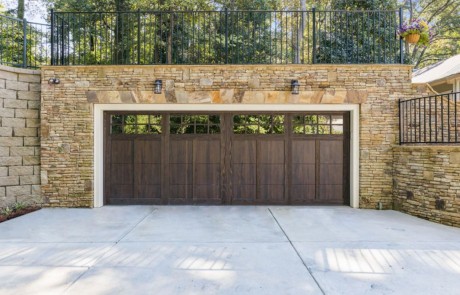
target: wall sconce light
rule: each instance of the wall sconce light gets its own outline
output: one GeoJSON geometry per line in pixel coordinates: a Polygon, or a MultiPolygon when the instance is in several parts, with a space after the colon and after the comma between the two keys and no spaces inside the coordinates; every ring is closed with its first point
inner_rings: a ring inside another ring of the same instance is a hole
{"type": "Polygon", "coordinates": [[[161,94],[162,92],[162,80],[155,80],[154,87],[154,93],[157,94],[161,94]]]}
{"type": "Polygon", "coordinates": [[[58,78],[51,78],[48,80],[48,84],[60,84],[60,79],[58,78]]]}
{"type": "Polygon", "coordinates": [[[298,81],[299,80],[292,80],[291,83],[291,93],[295,95],[299,94],[299,91],[300,85],[298,81]]]}

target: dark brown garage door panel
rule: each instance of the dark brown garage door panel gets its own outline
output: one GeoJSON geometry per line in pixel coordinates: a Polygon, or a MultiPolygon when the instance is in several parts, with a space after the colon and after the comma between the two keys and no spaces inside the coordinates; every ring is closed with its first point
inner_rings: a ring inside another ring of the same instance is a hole
{"type": "Polygon", "coordinates": [[[193,197],[193,182],[192,178],[193,172],[193,139],[183,139],[171,137],[169,149],[169,176],[169,195],[174,203],[184,203],[193,197]]]}
{"type": "Polygon", "coordinates": [[[292,182],[291,191],[292,201],[295,203],[310,203],[315,201],[316,191],[316,144],[314,140],[294,139],[292,142],[292,182]]]}
{"type": "Polygon", "coordinates": [[[214,136],[208,136],[204,138],[196,138],[201,136],[176,135],[172,135],[170,142],[169,180],[170,192],[170,198],[175,199],[175,203],[203,203],[207,202],[214,203],[220,202],[221,198],[221,175],[220,135],[214,136]]]}
{"type": "Polygon", "coordinates": [[[348,201],[349,179],[349,121],[347,113],[284,113],[238,114],[226,113],[216,114],[196,113],[184,114],[154,113],[137,113],[105,113],[106,134],[105,149],[105,202],[109,204],[317,204],[342,204],[348,201]]]}
{"type": "Polygon", "coordinates": [[[230,198],[233,203],[237,204],[254,203],[257,195],[257,155],[257,141],[254,139],[250,139],[240,136],[239,138],[235,138],[231,143],[232,147],[230,152],[231,164],[232,169],[230,171],[232,180],[230,186],[231,194],[230,198]]]}
{"type": "Polygon", "coordinates": [[[320,153],[319,158],[320,164],[319,168],[320,172],[319,187],[319,193],[320,199],[326,202],[341,202],[343,198],[343,142],[335,140],[322,140],[319,142],[320,148],[320,153]]]}
{"type": "Polygon", "coordinates": [[[161,150],[161,139],[158,135],[149,139],[139,139],[134,141],[134,183],[135,197],[142,199],[157,199],[159,203],[161,199],[161,159],[162,155],[161,150]]]}
{"type": "Polygon", "coordinates": [[[194,170],[193,168],[194,180],[193,184],[194,190],[194,201],[202,203],[220,203],[221,199],[221,180],[220,173],[221,175],[220,135],[217,139],[209,138],[194,140],[194,170]]]}
{"type": "Polygon", "coordinates": [[[110,194],[112,198],[121,198],[132,197],[134,194],[133,186],[134,176],[134,168],[132,155],[133,153],[133,142],[130,140],[112,140],[111,161],[111,166],[109,171],[111,179],[110,194]]]}
{"type": "Polygon", "coordinates": [[[259,190],[257,196],[257,201],[263,203],[285,203],[285,182],[286,184],[285,175],[285,143],[284,138],[280,139],[272,139],[273,135],[265,135],[263,139],[258,142],[258,156],[257,160],[258,164],[259,184],[259,190]]]}

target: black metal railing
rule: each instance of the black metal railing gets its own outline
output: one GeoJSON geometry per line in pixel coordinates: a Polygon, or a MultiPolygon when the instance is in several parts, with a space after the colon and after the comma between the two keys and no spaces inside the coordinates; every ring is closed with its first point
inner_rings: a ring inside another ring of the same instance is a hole
{"type": "Polygon", "coordinates": [[[403,42],[396,34],[396,29],[402,21],[402,11],[313,11],[187,11],[81,12],[52,12],[51,20],[52,32],[52,65],[128,64],[277,64],[298,63],[302,64],[317,63],[339,64],[346,63],[358,64],[363,63],[403,63],[403,42]]]}
{"type": "Polygon", "coordinates": [[[50,37],[51,33],[49,25],[30,22],[24,19],[19,19],[7,16],[0,15],[0,64],[18,67],[31,68],[39,68],[41,65],[50,64],[51,56],[51,43],[50,37]]]}
{"type": "Polygon", "coordinates": [[[399,101],[399,112],[400,140],[400,144],[420,143],[441,144],[460,143],[460,92],[443,94],[399,101]]]}

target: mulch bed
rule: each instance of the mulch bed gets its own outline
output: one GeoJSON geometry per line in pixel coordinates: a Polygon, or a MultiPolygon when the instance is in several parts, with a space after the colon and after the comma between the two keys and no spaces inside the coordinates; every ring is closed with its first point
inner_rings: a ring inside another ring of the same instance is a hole
{"type": "Polygon", "coordinates": [[[0,223],[17,217],[33,212],[38,210],[42,208],[35,206],[31,206],[18,210],[14,211],[11,213],[7,215],[0,214],[0,223]]]}

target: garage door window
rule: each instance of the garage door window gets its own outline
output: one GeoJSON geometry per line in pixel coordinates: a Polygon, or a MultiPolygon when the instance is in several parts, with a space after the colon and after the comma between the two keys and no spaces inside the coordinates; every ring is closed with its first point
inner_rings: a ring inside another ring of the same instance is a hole
{"type": "Polygon", "coordinates": [[[220,134],[220,115],[194,115],[178,114],[174,114],[170,116],[170,134],[220,134]]]}
{"type": "Polygon", "coordinates": [[[295,115],[292,120],[293,132],[295,134],[316,135],[323,134],[325,135],[336,134],[338,135],[343,134],[343,115],[295,115]]]}
{"type": "Polygon", "coordinates": [[[277,115],[265,114],[255,115],[249,114],[251,115],[233,115],[233,130],[234,134],[284,134],[284,127],[285,115],[277,115]]]}
{"type": "Polygon", "coordinates": [[[162,119],[162,115],[141,115],[127,114],[125,115],[111,115],[110,121],[111,127],[111,134],[160,134],[162,133],[162,128],[161,123],[162,119]]]}

